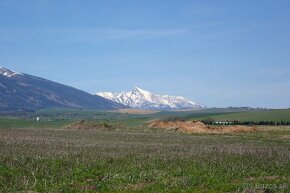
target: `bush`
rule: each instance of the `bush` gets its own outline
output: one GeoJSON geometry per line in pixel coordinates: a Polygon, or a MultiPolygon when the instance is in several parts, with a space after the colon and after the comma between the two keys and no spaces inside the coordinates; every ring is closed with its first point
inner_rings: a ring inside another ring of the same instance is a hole
{"type": "Polygon", "coordinates": [[[169,122],[170,121],[174,122],[175,121],[185,121],[185,119],[181,117],[175,116],[170,116],[160,119],[162,121],[169,122]]]}
{"type": "Polygon", "coordinates": [[[202,124],[203,123],[207,125],[212,125],[214,123],[214,119],[210,117],[206,117],[202,120],[202,124]]]}

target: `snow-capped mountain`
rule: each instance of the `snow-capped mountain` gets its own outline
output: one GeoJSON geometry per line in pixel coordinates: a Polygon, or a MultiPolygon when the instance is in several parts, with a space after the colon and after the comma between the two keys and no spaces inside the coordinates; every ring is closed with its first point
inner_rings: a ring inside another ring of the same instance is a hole
{"type": "Polygon", "coordinates": [[[198,109],[205,108],[205,106],[201,104],[196,103],[189,100],[180,96],[158,95],[142,89],[135,87],[132,91],[126,92],[115,93],[107,92],[101,92],[95,93],[98,95],[111,100],[128,106],[132,108],[140,109],[155,110],[168,110],[191,109],[198,109]]]}
{"type": "Polygon", "coordinates": [[[24,75],[22,73],[16,72],[5,68],[0,66],[0,74],[1,74],[7,77],[11,77],[19,75],[24,75]]]}

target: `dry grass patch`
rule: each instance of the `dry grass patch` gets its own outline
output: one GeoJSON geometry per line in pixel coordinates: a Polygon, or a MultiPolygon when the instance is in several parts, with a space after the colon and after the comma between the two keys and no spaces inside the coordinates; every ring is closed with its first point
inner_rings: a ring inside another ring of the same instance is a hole
{"type": "Polygon", "coordinates": [[[91,129],[106,129],[113,130],[118,128],[120,126],[116,125],[112,125],[107,123],[103,123],[92,121],[88,121],[82,120],[80,121],[74,122],[64,127],[66,129],[78,129],[82,130],[82,129],[86,130],[91,129]]]}
{"type": "Polygon", "coordinates": [[[243,132],[247,132],[256,131],[258,127],[248,126],[212,126],[206,125],[203,123],[199,121],[182,121],[178,120],[174,121],[161,121],[157,120],[159,121],[154,121],[148,125],[151,128],[157,128],[169,130],[174,130],[179,131],[185,133],[224,133],[243,132]]]}

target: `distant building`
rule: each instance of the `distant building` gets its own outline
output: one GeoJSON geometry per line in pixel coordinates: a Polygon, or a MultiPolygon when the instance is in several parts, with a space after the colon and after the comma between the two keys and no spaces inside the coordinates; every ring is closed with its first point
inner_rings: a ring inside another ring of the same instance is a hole
{"type": "Polygon", "coordinates": [[[218,121],[213,123],[216,125],[228,125],[232,124],[232,122],[226,121],[218,121]]]}

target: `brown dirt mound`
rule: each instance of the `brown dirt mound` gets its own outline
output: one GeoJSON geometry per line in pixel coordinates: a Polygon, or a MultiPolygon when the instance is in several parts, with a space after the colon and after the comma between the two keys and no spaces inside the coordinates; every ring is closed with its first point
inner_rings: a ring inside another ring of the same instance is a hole
{"type": "Polygon", "coordinates": [[[256,127],[244,126],[210,126],[198,121],[155,121],[151,123],[150,122],[149,127],[154,128],[159,128],[169,130],[174,130],[179,131],[185,133],[222,133],[241,132],[245,132],[254,131],[258,129],[256,127]]]}
{"type": "Polygon", "coordinates": [[[119,127],[116,125],[111,125],[106,123],[102,123],[91,121],[86,121],[82,120],[80,121],[74,122],[66,126],[65,127],[65,128],[70,129],[86,129],[84,130],[93,129],[116,129],[119,127]]]}

